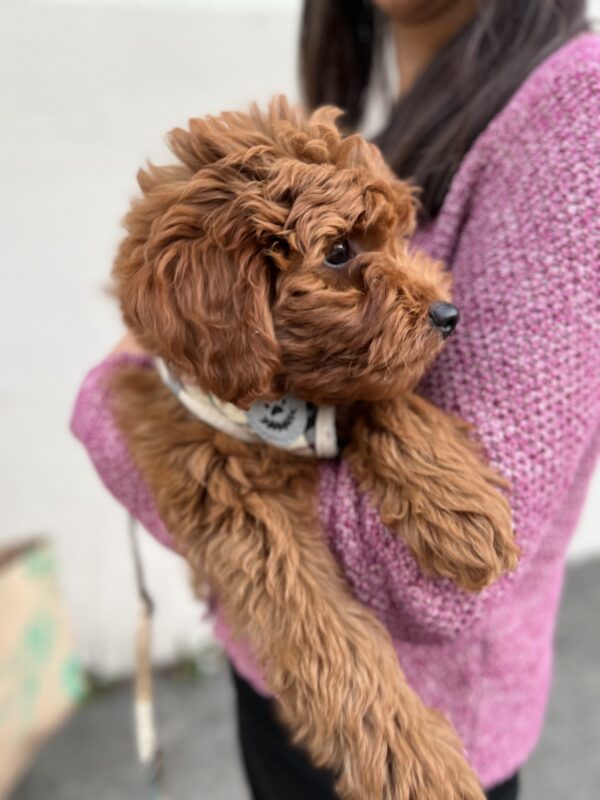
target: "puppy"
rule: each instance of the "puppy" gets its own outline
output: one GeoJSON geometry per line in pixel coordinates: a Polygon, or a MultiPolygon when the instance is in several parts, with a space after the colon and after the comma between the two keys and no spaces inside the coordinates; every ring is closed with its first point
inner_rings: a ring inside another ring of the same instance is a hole
{"type": "MultiPolygon", "coordinates": [[[[310,410],[334,408],[344,453],[361,488],[370,493],[384,523],[404,539],[425,573],[449,578],[466,590],[480,590],[517,563],[510,512],[499,477],[485,464],[462,422],[449,417],[412,392],[456,323],[456,311],[449,303],[449,278],[437,264],[406,246],[416,218],[412,188],[392,175],[376,148],[357,135],[343,137],[336,126],[338,110],[324,107],[306,119],[279,97],[264,114],[257,109],[189,121],[189,130],[175,129],[168,138],[178,164],[148,167],[137,175],[142,193],[124,220],[127,233],[116,258],[114,276],[125,321],[148,351],[161,358],[163,374],[128,366],[113,379],[114,409],[135,461],[153,493],[162,518],[196,575],[216,596],[235,632],[249,640],[295,740],[306,747],[316,764],[334,770],[339,796],[352,800],[482,800],[483,794],[463,755],[460,741],[442,715],[424,706],[406,683],[387,631],[351,594],[326,544],[317,515],[318,459],[253,436],[237,435],[228,426],[286,397],[310,410]],[[221,426],[191,412],[177,395],[194,394],[229,422],[221,426]]],[[[296,419],[288,405],[268,410],[296,419]]]]}

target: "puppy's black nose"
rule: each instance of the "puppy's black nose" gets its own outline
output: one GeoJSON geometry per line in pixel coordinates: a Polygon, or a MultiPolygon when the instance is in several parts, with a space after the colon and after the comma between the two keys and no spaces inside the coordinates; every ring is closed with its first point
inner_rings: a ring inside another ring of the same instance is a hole
{"type": "Polygon", "coordinates": [[[459,320],[459,310],[453,305],[446,302],[436,302],[431,305],[429,311],[429,317],[431,321],[445,338],[453,332],[459,320]]]}

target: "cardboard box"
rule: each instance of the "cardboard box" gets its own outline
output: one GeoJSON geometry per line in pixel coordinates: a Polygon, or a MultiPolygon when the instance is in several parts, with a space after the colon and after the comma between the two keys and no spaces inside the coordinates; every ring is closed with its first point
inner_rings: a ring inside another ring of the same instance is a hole
{"type": "Polygon", "coordinates": [[[75,652],[68,614],[59,594],[55,553],[50,542],[42,538],[0,549],[0,798],[5,797],[31,762],[39,745],[57,729],[85,694],[84,676],[75,652]]]}

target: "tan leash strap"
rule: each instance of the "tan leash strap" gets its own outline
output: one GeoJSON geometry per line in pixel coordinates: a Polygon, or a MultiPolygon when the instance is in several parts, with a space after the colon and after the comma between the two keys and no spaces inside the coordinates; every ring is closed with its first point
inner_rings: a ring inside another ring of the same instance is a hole
{"type": "Polygon", "coordinates": [[[154,800],[168,800],[164,780],[164,765],[162,753],[159,747],[155,724],[153,682],[151,655],[153,603],[146,586],[137,533],[137,523],[130,515],[128,527],[134,565],[134,571],[138,602],[138,618],[136,638],[135,660],[134,719],[138,758],[147,773],[149,784],[149,799],[154,800]]]}

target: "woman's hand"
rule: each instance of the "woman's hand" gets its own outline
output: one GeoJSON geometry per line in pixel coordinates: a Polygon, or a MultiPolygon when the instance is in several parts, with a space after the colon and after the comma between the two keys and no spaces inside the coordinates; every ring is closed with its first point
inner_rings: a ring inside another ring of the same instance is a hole
{"type": "Polygon", "coordinates": [[[122,353],[128,353],[142,355],[147,355],[147,353],[139,344],[131,331],[127,331],[125,335],[120,340],[111,352],[111,355],[122,353]]]}

